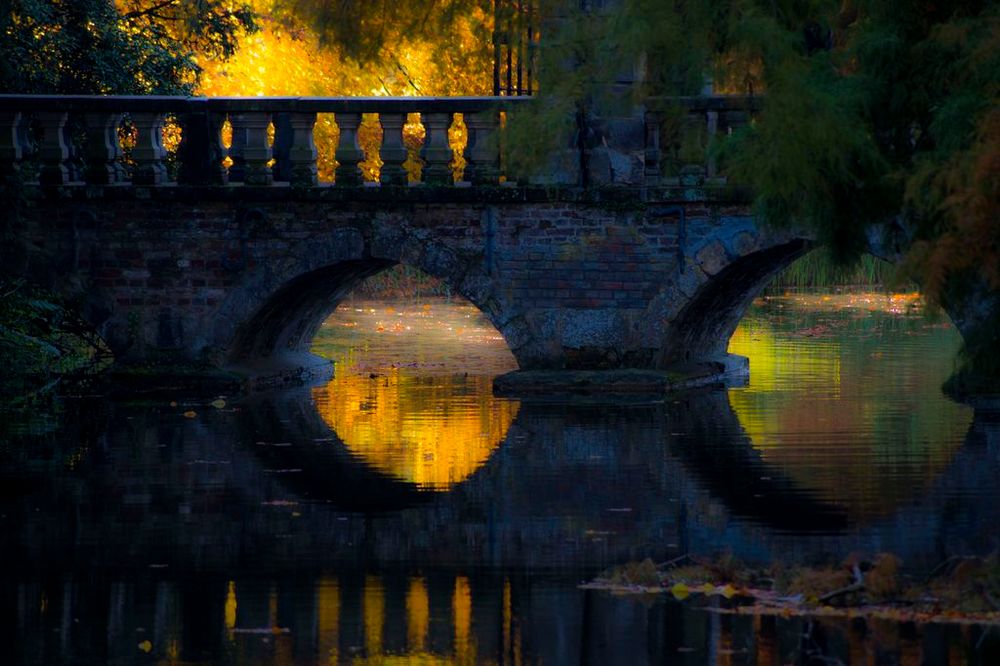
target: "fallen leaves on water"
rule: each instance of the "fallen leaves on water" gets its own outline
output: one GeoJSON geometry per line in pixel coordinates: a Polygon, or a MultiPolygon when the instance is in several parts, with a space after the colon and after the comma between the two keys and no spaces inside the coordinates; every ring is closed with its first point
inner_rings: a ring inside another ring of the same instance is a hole
{"type": "Polygon", "coordinates": [[[691,591],[686,584],[680,582],[675,584],[670,588],[670,592],[675,599],[682,601],[690,596],[691,591]]]}
{"type": "Polygon", "coordinates": [[[924,577],[903,576],[899,557],[890,553],[879,553],[870,558],[853,552],[839,565],[822,567],[787,567],[779,563],[763,569],[744,566],[730,556],[711,561],[685,556],[658,565],[648,559],[615,567],[583,587],[621,593],[667,593],[679,601],[717,596],[733,602],[722,605],[713,604],[709,610],[722,613],[750,615],[860,617],[910,622],[1000,625],[1000,557],[951,557],[924,577]]]}
{"type": "Polygon", "coordinates": [[[151,652],[153,648],[151,641],[147,640],[142,640],[138,645],[138,649],[147,654],[151,652]]]}
{"type": "Polygon", "coordinates": [[[183,413],[183,417],[191,419],[196,418],[197,414],[194,410],[190,410],[183,413]]]}

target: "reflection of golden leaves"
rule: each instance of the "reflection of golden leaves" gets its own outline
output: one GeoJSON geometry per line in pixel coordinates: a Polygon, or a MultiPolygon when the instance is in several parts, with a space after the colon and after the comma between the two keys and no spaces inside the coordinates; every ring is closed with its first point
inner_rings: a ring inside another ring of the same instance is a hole
{"type": "Polygon", "coordinates": [[[482,465],[504,438],[518,410],[519,403],[493,397],[491,377],[460,377],[438,376],[432,379],[408,374],[399,369],[387,369],[384,375],[342,373],[325,386],[313,390],[313,396],[321,416],[350,450],[376,469],[426,488],[444,489],[462,481],[482,465]]]}

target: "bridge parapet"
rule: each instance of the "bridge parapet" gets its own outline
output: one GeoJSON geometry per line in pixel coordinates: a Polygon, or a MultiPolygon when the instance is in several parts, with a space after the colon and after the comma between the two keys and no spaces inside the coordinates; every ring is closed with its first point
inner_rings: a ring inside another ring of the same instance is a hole
{"type": "Polygon", "coordinates": [[[409,156],[402,129],[412,115],[418,113],[425,133],[420,152],[423,171],[418,183],[447,187],[554,182],[575,185],[591,183],[643,186],[725,183],[710,150],[714,138],[746,122],[757,100],[734,96],[651,98],[641,115],[642,132],[612,131],[600,138],[601,147],[640,165],[638,178],[629,177],[621,167],[617,177],[586,178],[581,172],[596,147],[588,144],[581,126],[578,138],[566,137],[570,159],[559,162],[567,173],[535,179],[511,172],[505,156],[505,120],[527,105],[543,103],[533,98],[499,97],[320,98],[311,97],[205,98],[201,97],[0,95],[0,178],[19,173],[22,181],[51,185],[189,185],[270,187],[280,183],[302,188],[319,186],[315,130],[318,114],[333,114],[339,132],[334,187],[356,187],[364,184],[363,162],[376,156],[382,163],[377,183],[386,187],[416,184],[403,166],[409,156]],[[377,156],[366,153],[359,143],[359,127],[367,114],[376,114],[383,134],[377,156]],[[468,135],[461,150],[466,165],[460,181],[452,166],[455,155],[448,136],[460,113],[468,135]],[[164,147],[164,129],[170,124],[180,129],[180,140],[174,155],[164,147]],[[124,150],[122,126],[129,123],[135,140],[129,151],[124,150]],[[233,135],[230,145],[223,143],[223,127],[228,123],[233,135]]]}

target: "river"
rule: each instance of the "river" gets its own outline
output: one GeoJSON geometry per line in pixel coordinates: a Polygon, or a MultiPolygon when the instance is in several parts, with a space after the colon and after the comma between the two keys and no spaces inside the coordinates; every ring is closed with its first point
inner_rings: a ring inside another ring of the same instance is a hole
{"type": "Polygon", "coordinates": [[[988,554],[1000,547],[1000,421],[994,413],[953,402],[939,391],[961,342],[951,324],[925,315],[915,295],[829,293],[775,295],[755,302],[729,346],[752,361],[749,383],[639,403],[569,404],[496,398],[491,378],[516,366],[501,337],[471,306],[440,299],[344,303],[320,330],[313,350],[335,361],[335,377],[324,385],[255,396],[113,402],[98,398],[62,399],[29,415],[6,412],[0,456],[0,663],[550,664],[773,663],[987,664],[1000,662],[1000,636],[975,626],[738,617],[705,611],[698,603],[614,595],[578,586],[609,566],[649,557],[661,562],[683,554],[730,555],[748,563],[837,563],[849,553],[896,552],[909,572],[927,572],[953,554],[988,554]]]}

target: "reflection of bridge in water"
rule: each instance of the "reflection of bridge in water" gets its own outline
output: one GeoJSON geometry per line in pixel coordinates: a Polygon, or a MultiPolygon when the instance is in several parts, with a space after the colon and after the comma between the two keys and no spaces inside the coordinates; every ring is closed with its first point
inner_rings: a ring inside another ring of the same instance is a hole
{"type": "Polygon", "coordinates": [[[981,628],[891,626],[874,627],[863,620],[787,620],[708,613],[661,598],[654,603],[578,589],[573,582],[531,581],[526,577],[485,573],[464,576],[445,570],[430,570],[417,576],[348,572],[344,575],[291,575],[278,578],[228,577],[223,573],[177,577],[166,574],[156,582],[133,583],[129,578],[84,577],[62,580],[51,579],[0,588],[0,634],[9,663],[131,663],[149,658],[171,662],[306,664],[368,663],[391,664],[558,664],[751,663],[768,665],[823,656],[848,664],[872,660],[903,665],[988,663],[998,648],[995,641],[976,655],[982,662],[968,661],[961,650],[981,637],[981,628]]]}
{"type": "MultiPolygon", "coordinates": [[[[334,438],[306,395],[285,395],[233,411],[209,409],[188,420],[173,410],[111,407],[89,432],[63,433],[8,449],[3,475],[32,476],[32,483],[4,490],[0,550],[3,629],[28,661],[58,660],[49,634],[58,629],[67,654],[126,660],[140,643],[162,658],[307,661],[302,655],[357,657],[423,655],[431,663],[517,663],[518,655],[551,663],[614,662],[627,642],[631,664],[692,647],[703,657],[749,646],[761,664],[796,647],[804,627],[691,613],[669,603],[647,607],[574,588],[601,567],[630,559],[727,550],[748,558],[787,557],[809,559],[856,550],[894,550],[915,568],[934,565],[951,552],[984,552],[994,549],[1000,502],[988,496],[1000,471],[1000,438],[995,414],[978,411],[965,443],[930,488],[901,503],[892,514],[861,525],[783,477],[752,448],[722,391],[665,405],[604,408],[524,404],[499,448],[480,469],[448,492],[427,491],[368,466],[334,438]],[[725,440],[709,458],[695,441],[725,440]],[[83,631],[72,620],[83,616],[98,618],[83,631]],[[147,577],[151,566],[160,583],[130,582],[147,577]],[[64,441],[81,441],[80,450],[62,451],[64,441]]],[[[901,655],[940,650],[945,634],[905,632],[895,648],[901,655]]],[[[835,623],[824,628],[836,649],[863,649],[869,636],[835,623]]]]}
{"type": "Polygon", "coordinates": [[[744,434],[724,392],[707,392],[665,405],[608,407],[523,404],[503,443],[479,470],[447,492],[429,491],[374,468],[336,440],[306,394],[287,394],[233,411],[209,409],[188,420],[175,411],[111,409],[106,422],[92,431],[60,435],[59,441],[82,441],[82,450],[57,454],[72,463],[68,470],[40,460],[8,465],[5,475],[34,477],[5,502],[3,560],[18,567],[93,561],[95,566],[133,566],[137,562],[227,570],[315,565],[425,564],[429,566],[555,567],[585,572],[629,559],[728,549],[753,561],[780,555],[810,560],[831,552],[893,550],[912,566],[934,565],[952,545],[968,553],[993,550],[1000,503],[989,500],[1000,465],[995,422],[988,412],[978,411],[966,442],[928,488],[916,488],[882,516],[860,522],[763,459],[744,434]],[[35,508],[52,517],[42,535],[36,532],[35,508]]]}

